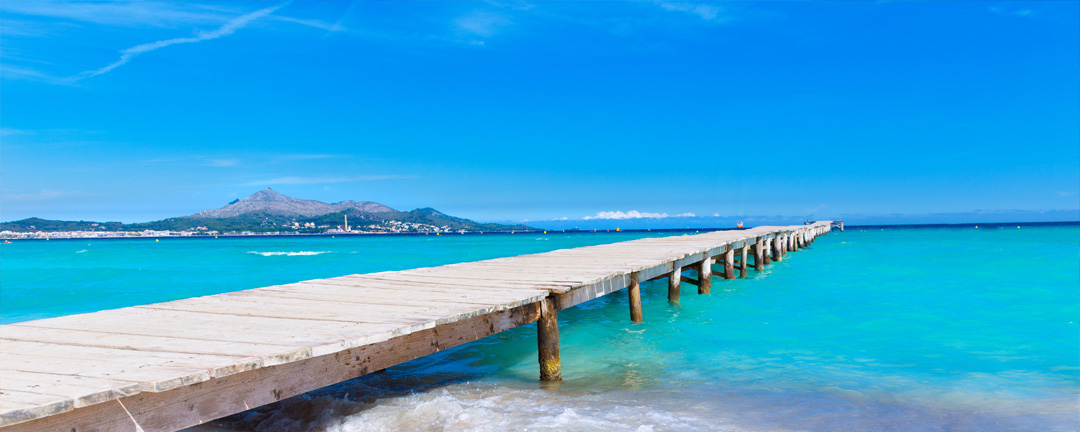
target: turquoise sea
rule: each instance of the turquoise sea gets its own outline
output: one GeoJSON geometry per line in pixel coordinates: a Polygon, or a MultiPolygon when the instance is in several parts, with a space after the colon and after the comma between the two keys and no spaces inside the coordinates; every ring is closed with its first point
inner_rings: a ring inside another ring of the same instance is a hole
{"type": "MultiPolygon", "coordinates": [[[[430,430],[721,430],[1080,431],[1080,224],[1046,226],[876,227],[834,232],[745,280],[715,280],[711,296],[685,290],[681,304],[669,304],[664,280],[642,284],[645,324],[630,324],[625,290],[560,312],[564,382],[544,385],[537,381],[535,327],[524,327],[198,428],[204,430],[331,431],[430,430]]],[[[0,321],[7,323],[354,273],[412,268],[680,233],[551,234],[390,237],[340,237],[25,241],[0,246],[0,321]]]]}

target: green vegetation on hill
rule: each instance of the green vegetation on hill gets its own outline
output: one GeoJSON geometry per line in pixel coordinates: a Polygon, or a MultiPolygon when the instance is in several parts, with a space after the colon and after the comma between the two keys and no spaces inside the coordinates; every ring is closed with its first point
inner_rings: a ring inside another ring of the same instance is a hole
{"type": "Polygon", "coordinates": [[[447,227],[452,230],[483,231],[523,231],[536,229],[523,225],[507,225],[488,223],[480,223],[447,215],[430,208],[425,208],[406,212],[365,213],[355,209],[311,217],[296,217],[266,214],[247,214],[233,217],[216,219],[187,217],[179,217],[150,222],[126,224],[118,222],[63,221],[32,218],[0,224],[0,231],[7,230],[18,232],[49,231],[128,231],[161,230],[181,231],[203,227],[208,231],[228,232],[232,231],[317,233],[344,225],[344,218],[348,215],[350,228],[361,228],[371,225],[381,225],[391,221],[447,227]],[[315,224],[315,228],[303,228],[308,223],[315,224]],[[300,228],[292,228],[295,221],[300,228]]]}

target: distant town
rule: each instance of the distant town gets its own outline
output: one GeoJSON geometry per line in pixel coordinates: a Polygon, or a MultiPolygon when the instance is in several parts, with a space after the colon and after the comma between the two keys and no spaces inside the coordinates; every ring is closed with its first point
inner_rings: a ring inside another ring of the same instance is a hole
{"type": "Polygon", "coordinates": [[[426,234],[465,233],[474,231],[461,229],[455,230],[447,225],[442,226],[394,221],[388,221],[381,224],[371,224],[360,227],[352,227],[347,225],[329,226],[324,225],[318,226],[310,222],[302,224],[297,222],[283,225],[281,231],[228,231],[222,232],[203,226],[180,230],[107,231],[99,230],[55,231],[43,231],[39,230],[20,232],[8,230],[0,231],[0,239],[102,238],[151,237],[214,237],[218,236],[317,235],[356,234],[396,234],[403,233],[426,234]]]}
{"type": "Polygon", "coordinates": [[[128,224],[116,222],[65,221],[30,218],[17,221],[0,223],[0,239],[132,238],[143,237],[199,237],[232,236],[369,234],[432,234],[484,232],[523,232],[536,230],[528,226],[480,223],[447,215],[430,208],[425,208],[404,212],[373,202],[344,201],[332,204],[289,197],[267,188],[242,200],[236,199],[220,209],[203,211],[193,215],[166,219],[158,221],[128,224]]]}
{"type": "MultiPolygon", "coordinates": [[[[33,231],[19,232],[8,230],[0,231],[0,239],[102,239],[127,238],[197,237],[217,237],[222,234],[231,237],[238,235],[315,235],[338,234],[384,234],[407,233],[437,234],[455,232],[463,233],[472,231],[463,229],[455,230],[447,226],[438,227],[431,225],[391,220],[380,224],[372,224],[361,227],[351,227],[347,225],[316,227],[313,222],[284,224],[281,231],[227,231],[223,232],[205,227],[197,227],[181,230],[101,231],[96,230],[78,231],[33,231]]],[[[100,224],[90,224],[96,227],[100,224]]]]}

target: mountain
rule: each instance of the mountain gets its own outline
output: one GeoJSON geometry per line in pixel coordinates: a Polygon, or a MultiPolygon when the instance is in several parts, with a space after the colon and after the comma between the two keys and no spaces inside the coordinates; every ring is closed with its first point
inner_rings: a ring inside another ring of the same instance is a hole
{"type": "Polygon", "coordinates": [[[57,231],[94,231],[103,232],[156,230],[217,232],[275,232],[318,233],[344,226],[346,216],[351,229],[369,232],[401,232],[424,233],[455,231],[528,231],[536,229],[523,225],[508,225],[477,222],[448,215],[431,208],[424,208],[403,212],[375,202],[360,202],[349,200],[331,204],[319,201],[293,198],[267,188],[240,200],[235,200],[219,209],[201,211],[190,216],[176,217],[150,222],[126,224],[118,222],[60,221],[32,218],[0,224],[0,231],[7,230],[16,232],[57,231]]]}
{"type": "Polygon", "coordinates": [[[299,199],[287,196],[275,191],[270,188],[266,188],[249,196],[242,200],[235,201],[219,209],[201,211],[189,217],[196,218],[208,218],[217,219],[235,217],[247,214],[260,214],[297,217],[313,217],[355,209],[362,213],[391,213],[397,211],[385,205],[373,202],[358,202],[350,200],[329,204],[320,201],[299,199]]]}

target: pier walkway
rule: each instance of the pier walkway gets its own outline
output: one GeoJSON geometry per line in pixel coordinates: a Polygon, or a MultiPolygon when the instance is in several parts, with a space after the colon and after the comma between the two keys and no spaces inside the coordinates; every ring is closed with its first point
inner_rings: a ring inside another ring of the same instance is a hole
{"type": "Polygon", "coordinates": [[[696,285],[698,293],[709,293],[714,275],[728,279],[745,277],[748,267],[762,268],[809,244],[817,237],[832,230],[830,221],[796,225],[645,239],[428,268],[337,277],[140,306],[0,326],[0,428],[7,431],[169,431],[189,427],[357,377],[536,321],[541,380],[561,380],[557,311],[627,288],[631,321],[642,322],[639,282],[666,277],[669,301],[679,301],[684,284],[696,285]]]}

